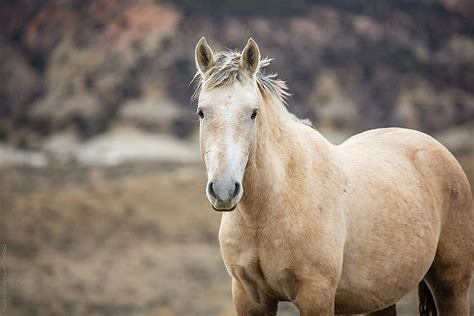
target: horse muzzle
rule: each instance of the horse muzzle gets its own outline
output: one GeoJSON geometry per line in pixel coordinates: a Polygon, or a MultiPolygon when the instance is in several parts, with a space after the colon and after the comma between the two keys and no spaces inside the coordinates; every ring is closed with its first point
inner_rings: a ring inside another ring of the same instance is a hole
{"type": "Polygon", "coordinates": [[[207,196],[214,210],[219,211],[233,211],[240,200],[243,194],[241,183],[238,181],[232,181],[224,180],[214,179],[209,181],[206,190],[207,196]]]}

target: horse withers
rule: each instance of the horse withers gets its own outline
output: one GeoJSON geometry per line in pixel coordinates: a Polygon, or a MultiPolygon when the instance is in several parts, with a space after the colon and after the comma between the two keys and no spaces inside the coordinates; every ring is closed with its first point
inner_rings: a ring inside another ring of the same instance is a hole
{"type": "Polygon", "coordinates": [[[421,315],[465,316],[469,314],[468,294],[474,263],[474,216],[470,186],[462,169],[451,153],[432,137],[417,131],[399,128],[386,128],[371,130],[354,136],[338,146],[332,144],[306,122],[298,119],[287,111],[285,104],[286,84],[261,70],[269,64],[269,59],[261,59],[258,46],[251,38],[242,52],[228,51],[215,54],[203,37],[197,44],[195,52],[198,87],[194,96],[198,99],[197,113],[200,118],[200,150],[207,169],[208,179],[206,194],[213,208],[223,212],[219,236],[220,247],[225,265],[232,279],[233,299],[238,315],[276,315],[279,300],[293,302],[303,315],[322,315],[372,313],[376,315],[395,315],[395,303],[419,283],[420,289],[420,311],[421,315]]]}

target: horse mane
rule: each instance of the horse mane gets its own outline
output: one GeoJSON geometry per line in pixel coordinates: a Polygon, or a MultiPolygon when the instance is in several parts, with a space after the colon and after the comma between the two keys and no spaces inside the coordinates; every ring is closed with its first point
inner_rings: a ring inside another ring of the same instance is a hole
{"type": "MultiPolygon", "coordinates": [[[[246,77],[249,78],[248,74],[244,72],[240,65],[241,52],[232,50],[227,50],[216,54],[214,65],[203,75],[198,71],[195,75],[192,81],[196,81],[196,87],[192,97],[192,101],[196,100],[203,86],[211,88],[221,87],[236,81],[239,81],[246,77]]],[[[257,84],[262,93],[267,94],[276,98],[286,105],[286,98],[290,95],[287,90],[287,84],[282,80],[276,78],[277,74],[266,74],[263,69],[268,66],[272,59],[265,57],[259,63],[257,71],[255,76],[257,84]]]]}

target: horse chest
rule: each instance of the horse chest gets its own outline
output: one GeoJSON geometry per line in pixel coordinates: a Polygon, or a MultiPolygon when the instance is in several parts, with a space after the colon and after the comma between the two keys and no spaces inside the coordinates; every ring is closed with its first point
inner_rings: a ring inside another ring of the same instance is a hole
{"type": "Polygon", "coordinates": [[[255,302],[259,303],[268,298],[276,298],[280,300],[286,300],[291,301],[296,298],[297,280],[293,270],[289,269],[280,269],[276,271],[267,271],[270,269],[261,266],[261,263],[256,257],[253,261],[249,262],[245,265],[231,264],[229,268],[230,273],[234,279],[238,280],[245,288],[255,302]]]}
{"type": "Polygon", "coordinates": [[[259,242],[260,238],[254,233],[249,232],[241,234],[232,234],[230,238],[221,237],[221,250],[227,268],[232,277],[240,282],[250,294],[254,301],[259,302],[266,297],[275,297],[282,300],[294,300],[296,296],[297,280],[294,272],[290,267],[290,263],[287,256],[281,254],[278,250],[278,239],[270,244],[259,242]]]}

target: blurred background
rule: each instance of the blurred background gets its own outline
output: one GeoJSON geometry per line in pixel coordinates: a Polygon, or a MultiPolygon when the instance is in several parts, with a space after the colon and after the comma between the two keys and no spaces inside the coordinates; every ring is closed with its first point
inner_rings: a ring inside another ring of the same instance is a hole
{"type": "MultiPolygon", "coordinates": [[[[353,134],[376,127],[399,126],[417,129],[431,134],[449,148],[460,162],[469,178],[474,184],[474,2],[467,0],[379,0],[375,1],[321,0],[269,1],[233,0],[122,1],[116,0],[5,0],[0,3],[0,226],[3,257],[2,290],[7,291],[1,315],[234,315],[231,299],[230,281],[220,257],[217,238],[220,215],[210,209],[204,193],[205,170],[199,159],[198,130],[190,82],[195,72],[194,45],[204,34],[214,50],[242,48],[250,36],[258,42],[262,55],[275,58],[269,69],[288,82],[291,94],[289,109],[299,117],[310,119],[318,130],[336,144],[353,134]]],[[[398,305],[399,315],[417,315],[417,302],[412,292],[398,305]]],[[[280,315],[297,315],[295,309],[283,303],[280,315]]]]}

